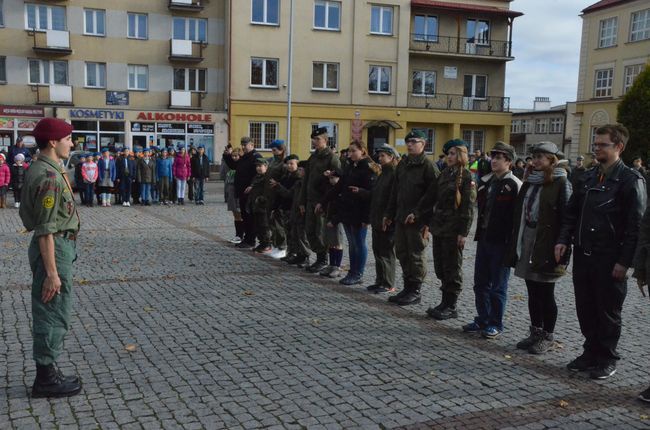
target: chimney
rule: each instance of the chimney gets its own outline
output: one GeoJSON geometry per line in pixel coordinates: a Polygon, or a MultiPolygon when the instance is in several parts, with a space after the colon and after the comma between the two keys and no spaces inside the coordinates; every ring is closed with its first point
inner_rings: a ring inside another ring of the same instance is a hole
{"type": "Polygon", "coordinates": [[[548,97],[536,97],[534,101],[534,111],[540,111],[549,110],[551,106],[550,98],[548,97]]]}

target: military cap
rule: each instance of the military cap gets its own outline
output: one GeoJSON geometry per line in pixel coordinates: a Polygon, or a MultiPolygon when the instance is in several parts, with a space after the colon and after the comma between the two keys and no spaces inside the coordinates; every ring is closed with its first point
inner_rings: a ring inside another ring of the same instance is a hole
{"type": "Polygon", "coordinates": [[[62,119],[52,118],[42,118],[37,124],[31,134],[38,140],[42,140],[46,141],[53,140],[59,140],[67,136],[72,134],[73,127],[62,119]]]}
{"type": "Polygon", "coordinates": [[[140,153],[142,152],[142,148],[138,147],[137,146],[134,150],[135,153],[140,153]]]}
{"type": "Polygon", "coordinates": [[[107,147],[105,147],[101,149],[101,152],[102,154],[106,152],[109,152],[109,148],[107,147]]]}
{"type": "Polygon", "coordinates": [[[288,155],[290,156],[285,157],[284,161],[285,163],[291,160],[295,160],[300,161],[300,160],[298,156],[294,154],[288,155]]]}
{"type": "Polygon", "coordinates": [[[546,141],[542,141],[537,144],[532,148],[531,153],[546,153],[554,155],[559,155],[560,151],[555,143],[546,141]]]}
{"type": "Polygon", "coordinates": [[[492,148],[491,153],[493,152],[497,152],[505,154],[507,158],[511,161],[515,160],[516,156],[516,152],[514,147],[510,145],[500,141],[497,141],[494,147],[492,148]]]}
{"type": "Polygon", "coordinates": [[[446,155],[450,149],[456,147],[463,147],[463,146],[468,149],[469,149],[469,145],[464,140],[460,139],[454,139],[447,141],[443,147],[443,151],[446,155]]]}
{"type": "Polygon", "coordinates": [[[400,158],[400,154],[391,146],[386,144],[383,144],[375,149],[375,153],[377,154],[383,152],[396,158],[400,158]]]}
{"type": "Polygon", "coordinates": [[[258,157],[254,162],[255,165],[268,165],[268,160],[262,157],[258,157]]]}
{"type": "Polygon", "coordinates": [[[412,139],[416,139],[427,140],[427,139],[424,133],[420,130],[416,130],[412,129],[405,137],[405,141],[411,140],[412,139]]]}
{"type": "Polygon", "coordinates": [[[580,155],[577,157],[578,162],[579,161],[584,161],[584,156],[580,155]]]}
{"type": "Polygon", "coordinates": [[[312,139],[317,137],[328,133],[328,131],[326,127],[319,127],[311,133],[311,137],[312,139]]]}
{"type": "Polygon", "coordinates": [[[276,139],[271,143],[269,147],[270,149],[279,148],[285,144],[284,140],[276,139]]]}
{"type": "Polygon", "coordinates": [[[141,151],[144,153],[151,152],[151,148],[145,148],[141,151]]]}

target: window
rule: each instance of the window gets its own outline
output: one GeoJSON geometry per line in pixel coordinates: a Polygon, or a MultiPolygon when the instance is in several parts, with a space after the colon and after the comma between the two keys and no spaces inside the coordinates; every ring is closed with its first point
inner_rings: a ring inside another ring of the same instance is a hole
{"type": "Polygon", "coordinates": [[[369,71],[369,92],[372,93],[386,94],[390,94],[391,74],[391,67],[385,66],[370,66],[369,71]]]}
{"type": "Polygon", "coordinates": [[[278,59],[251,58],[251,86],[255,87],[278,88],[278,59]]]}
{"type": "Polygon", "coordinates": [[[560,117],[554,117],[556,118],[551,118],[550,123],[550,133],[557,134],[563,133],[564,123],[564,118],[560,117]]]}
{"type": "Polygon", "coordinates": [[[644,68],[645,64],[638,64],[634,65],[626,66],[624,70],[624,79],[623,92],[626,93],[630,89],[634,82],[637,76],[641,73],[644,68]]]}
{"type": "Polygon", "coordinates": [[[179,91],[206,92],[206,69],[174,69],[173,76],[173,89],[179,91]]]}
{"type": "Polygon", "coordinates": [[[6,57],[2,56],[0,56],[0,83],[5,83],[7,82],[6,71],[6,57]]]}
{"type": "Polygon", "coordinates": [[[611,97],[612,93],[613,75],[613,69],[604,69],[602,70],[597,70],[595,78],[595,92],[594,96],[597,98],[604,97],[611,97]]]}
{"type": "Polygon", "coordinates": [[[205,19],[186,18],[174,17],[173,20],[173,39],[178,40],[189,40],[199,42],[207,42],[207,20],[205,19]]]}
{"type": "Polygon", "coordinates": [[[315,62],[313,65],[313,79],[312,88],[313,90],[334,91],[338,90],[338,75],[339,65],[335,63],[327,63],[315,62]]]}
{"type": "Polygon", "coordinates": [[[467,43],[473,43],[481,45],[489,45],[490,41],[489,22],[485,20],[467,19],[467,43]]]}
{"type": "Polygon", "coordinates": [[[148,66],[142,65],[128,65],[128,90],[148,90],[148,66]]]}
{"type": "Polygon", "coordinates": [[[432,71],[412,71],[412,89],[413,95],[435,95],[436,83],[436,72],[432,71]]]}
{"type": "Polygon", "coordinates": [[[91,88],[106,88],[106,64],[100,63],[87,62],[85,65],[85,86],[91,88]]]}
{"type": "Polygon", "coordinates": [[[530,120],[521,120],[521,132],[526,134],[531,132],[531,126],[532,124],[530,120]]]}
{"type": "Polygon", "coordinates": [[[427,41],[438,42],[438,19],[436,16],[422,15],[415,15],[414,20],[414,39],[420,41],[427,41]]]}
{"type": "Polygon", "coordinates": [[[470,144],[470,152],[473,152],[477,150],[484,152],[484,130],[463,130],[463,140],[470,144]]]}
{"type": "MultiPolygon", "coordinates": [[[[333,133],[332,135],[328,135],[328,146],[332,149],[337,149],[338,147],[338,124],[333,124],[333,133]]],[[[312,123],[311,126],[311,131],[313,132],[317,130],[322,122],[320,123],[312,123]]]]}
{"type": "Polygon", "coordinates": [[[435,129],[431,128],[415,128],[412,130],[423,132],[426,137],[427,140],[424,148],[425,152],[426,153],[430,154],[434,152],[435,144],[435,129]]]}
{"type": "Polygon", "coordinates": [[[65,61],[54,61],[31,59],[29,62],[29,83],[35,85],[49,85],[53,84],[60,85],[68,85],[68,63],[65,61]]]}
{"type": "Polygon", "coordinates": [[[599,126],[594,126],[590,128],[590,144],[592,152],[596,149],[593,146],[595,141],[596,135],[596,131],[598,130],[599,126]]]}
{"type": "Polygon", "coordinates": [[[335,1],[328,1],[318,0],[315,2],[314,19],[314,28],[326,30],[340,30],[340,3],[335,1]]]}
{"type": "Polygon", "coordinates": [[[512,120],[511,125],[511,133],[521,133],[521,120],[512,120]]]}
{"type": "Polygon", "coordinates": [[[41,31],[50,30],[66,30],[66,12],[64,7],[39,5],[33,4],[25,4],[26,18],[26,29],[41,31]]]}
{"type": "Polygon", "coordinates": [[[105,10],[88,9],[84,9],[84,35],[105,36],[105,10]]]}
{"type": "Polygon", "coordinates": [[[128,13],[128,37],[138,39],[148,39],[148,16],[145,14],[132,13],[128,13]]]}
{"type": "Polygon", "coordinates": [[[252,13],[251,22],[255,24],[274,25],[279,25],[279,4],[280,0],[252,0],[252,13]]]}
{"type": "Polygon", "coordinates": [[[373,34],[386,35],[393,35],[393,8],[388,6],[379,6],[373,5],[371,8],[371,28],[370,32],[373,34]]]}
{"type": "Polygon", "coordinates": [[[632,14],[631,23],[630,41],[633,42],[643,40],[650,39],[650,9],[646,9],[632,14]]]}
{"type": "Polygon", "coordinates": [[[272,142],[278,138],[278,123],[274,122],[249,122],[249,136],[253,141],[256,149],[266,149],[272,142]]]}
{"type": "Polygon", "coordinates": [[[0,27],[3,27],[4,25],[4,21],[3,4],[3,0],[0,0],[0,27]]]}
{"type": "Polygon", "coordinates": [[[599,48],[603,48],[608,47],[615,46],[617,42],[617,17],[614,17],[606,19],[600,21],[599,48]]]}
{"type": "Polygon", "coordinates": [[[485,99],[487,96],[487,76],[483,75],[464,75],[464,84],[463,97],[469,97],[479,99],[485,99]]]}
{"type": "Polygon", "coordinates": [[[535,122],[535,133],[538,134],[547,134],[548,130],[548,119],[536,119],[535,122]]]}

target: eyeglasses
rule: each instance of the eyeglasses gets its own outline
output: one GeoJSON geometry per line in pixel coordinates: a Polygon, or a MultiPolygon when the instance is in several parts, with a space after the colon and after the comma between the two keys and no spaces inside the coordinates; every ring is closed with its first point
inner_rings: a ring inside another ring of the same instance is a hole
{"type": "Polygon", "coordinates": [[[615,143],[594,143],[591,145],[593,149],[602,149],[615,146],[615,143]]]}
{"type": "Polygon", "coordinates": [[[504,153],[498,152],[491,152],[490,155],[491,158],[496,159],[508,159],[504,153]]]}
{"type": "Polygon", "coordinates": [[[420,142],[420,140],[418,139],[409,139],[404,143],[409,144],[415,144],[420,142]]]}

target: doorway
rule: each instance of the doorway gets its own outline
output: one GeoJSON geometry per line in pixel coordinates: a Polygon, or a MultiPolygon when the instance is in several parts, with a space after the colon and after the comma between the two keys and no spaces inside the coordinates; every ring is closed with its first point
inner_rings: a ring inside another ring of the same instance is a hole
{"type": "Polygon", "coordinates": [[[368,128],[368,136],[367,140],[368,148],[368,153],[372,156],[374,153],[374,149],[385,144],[388,144],[389,132],[388,126],[373,126],[368,128]]]}

